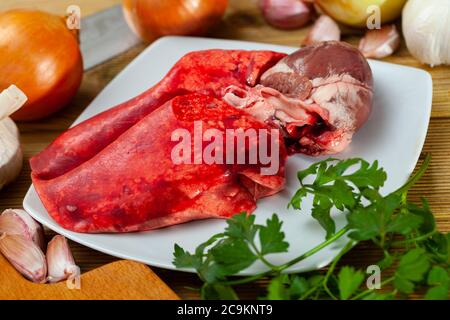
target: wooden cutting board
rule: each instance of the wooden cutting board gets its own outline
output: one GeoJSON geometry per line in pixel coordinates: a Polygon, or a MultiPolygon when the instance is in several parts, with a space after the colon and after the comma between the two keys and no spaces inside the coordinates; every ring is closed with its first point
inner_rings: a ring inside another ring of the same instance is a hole
{"type": "MultiPolygon", "coordinates": [[[[432,154],[433,158],[430,167],[424,177],[413,189],[410,194],[410,200],[420,202],[422,197],[426,197],[436,217],[439,231],[450,232],[450,67],[446,66],[431,68],[421,64],[411,56],[403,43],[400,49],[392,56],[385,59],[385,61],[424,69],[432,74],[434,86],[432,117],[426,143],[423,151],[432,154]]],[[[24,169],[16,182],[0,192],[0,210],[13,207],[21,208],[23,199],[30,185],[30,169],[27,163],[28,159],[43,149],[64,130],[69,127],[76,118],[104,87],[111,80],[147,46],[141,45],[85,73],[84,80],[77,96],[64,110],[42,121],[31,123],[19,123],[21,133],[22,145],[26,160],[24,169]]],[[[211,36],[215,38],[242,40],[293,46],[299,46],[310,28],[285,31],[270,27],[263,19],[257,7],[258,0],[229,0],[228,12],[218,27],[211,31],[211,36]]],[[[62,15],[69,4],[81,5],[83,17],[122,2],[118,0],[0,0],[0,10],[16,7],[36,8],[62,15]]],[[[153,268],[170,286],[183,299],[199,299],[199,291],[190,288],[200,287],[201,283],[195,274],[153,268]]],[[[114,260],[114,258],[75,243],[70,243],[75,259],[83,270],[94,270],[114,260]]],[[[362,243],[344,257],[343,265],[347,264],[362,268],[379,260],[379,250],[368,243],[362,243]]],[[[252,299],[265,294],[268,282],[266,278],[250,284],[238,286],[237,291],[241,298],[252,299]]],[[[360,37],[347,31],[343,40],[357,45],[360,37]]],[[[0,281],[2,281],[3,268],[4,264],[0,263],[0,281]]],[[[4,295],[2,282],[0,282],[0,298],[4,295]]],[[[15,292],[13,287],[8,291],[15,292]]],[[[391,274],[385,273],[386,278],[391,274]]]]}
{"type": "Polygon", "coordinates": [[[69,289],[65,281],[54,284],[36,284],[29,281],[22,277],[0,253],[0,300],[13,300],[17,299],[28,300],[121,300],[127,299],[132,300],[162,299],[167,300],[178,300],[179,298],[158,276],[146,266],[140,263],[124,260],[111,263],[95,269],[81,275],[80,289],[69,289]]]}

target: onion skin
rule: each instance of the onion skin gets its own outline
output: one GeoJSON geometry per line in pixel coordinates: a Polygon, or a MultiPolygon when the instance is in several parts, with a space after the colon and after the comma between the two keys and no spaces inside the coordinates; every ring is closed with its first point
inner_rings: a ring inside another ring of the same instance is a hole
{"type": "Polygon", "coordinates": [[[83,73],[82,59],[76,35],[68,29],[63,18],[48,13],[31,10],[12,10],[0,14],[0,71],[2,75],[0,79],[0,90],[7,88],[12,83],[21,88],[28,97],[27,103],[11,116],[14,120],[29,121],[41,119],[59,110],[67,104],[77,92],[80,85],[83,73]]]}
{"type": "Polygon", "coordinates": [[[220,21],[228,5],[228,0],[127,0],[123,0],[123,9],[125,18],[128,24],[133,31],[146,42],[150,42],[161,36],[168,35],[201,35],[205,33],[212,27],[220,21]]]}

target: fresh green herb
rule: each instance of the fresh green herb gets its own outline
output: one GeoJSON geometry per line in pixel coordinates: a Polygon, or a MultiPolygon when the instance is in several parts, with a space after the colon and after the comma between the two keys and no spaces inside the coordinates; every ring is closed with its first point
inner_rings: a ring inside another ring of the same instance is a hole
{"type": "Polygon", "coordinates": [[[303,201],[311,195],[313,203],[312,215],[326,231],[325,241],[309,251],[282,265],[273,264],[267,256],[286,252],[289,247],[282,229],[282,223],[275,213],[264,225],[255,224],[255,216],[240,213],[228,220],[226,229],[199,246],[192,254],[175,244],[174,265],[179,268],[194,268],[204,283],[201,293],[203,299],[238,299],[234,286],[255,281],[264,277],[270,277],[265,299],[387,299],[402,298],[421,289],[426,299],[447,299],[449,290],[449,235],[437,232],[435,220],[426,200],[419,205],[408,202],[407,197],[409,189],[419,180],[426,170],[430,160],[428,155],[418,171],[399,189],[387,195],[382,195],[379,190],[385,183],[387,176],[383,168],[379,167],[377,161],[370,163],[361,159],[336,160],[330,159],[316,163],[305,170],[298,172],[300,187],[288,204],[292,208],[301,210],[303,201]],[[368,274],[363,270],[348,266],[337,267],[342,257],[360,241],[371,241],[379,248],[383,258],[376,264],[382,271],[391,267],[393,275],[381,281],[381,291],[366,285],[368,274]],[[320,272],[289,275],[283,272],[288,268],[315,254],[346,234],[351,239],[332,262],[326,273],[320,272]],[[256,262],[264,264],[267,271],[252,276],[235,277],[240,272],[256,262]],[[347,225],[338,231],[331,214],[336,211],[346,215],[347,225]]]}

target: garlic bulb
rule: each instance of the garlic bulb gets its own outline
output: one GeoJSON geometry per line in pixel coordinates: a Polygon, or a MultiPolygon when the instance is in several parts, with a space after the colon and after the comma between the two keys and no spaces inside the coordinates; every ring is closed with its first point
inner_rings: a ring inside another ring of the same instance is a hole
{"type": "Polygon", "coordinates": [[[402,16],[403,32],[407,46],[411,54],[420,61],[435,66],[445,64],[450,64],[450,0],[409,0],[404,7],[402,16]]]}
{"type": "Polygon", "coordinates": [[[20,146],[18,129],[14,123],[8,116],[19,109],[27,100],[27,98],[23,92],[13,85],[7,89],[0,93],[0,189],[15,179],[21,171],[23,158],[22,152],[20,146]]]}

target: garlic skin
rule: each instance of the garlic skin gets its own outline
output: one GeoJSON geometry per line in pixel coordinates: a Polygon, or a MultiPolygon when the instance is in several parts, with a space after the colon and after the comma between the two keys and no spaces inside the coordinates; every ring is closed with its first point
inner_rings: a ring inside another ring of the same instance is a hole
{"type": "Polygon", "coordinates": [[[60,235],[55,235],[52,240],[48,243],[46,257],[47,255],[48,277],[48,282],[53,283],[58,282],[67,279],[71,276],[77,275],[79,272],[79,267],[75,263],[66,238],[60,235]]]}
{"type": "Polygon", "coordinates": [[[45,250],[45,243],[44,234],[42,226],[31,217],[25,210],[19,209],[6,209],[0,216],[0,234],[4,233],[10,235],[22,235],[25,239],[33,241],[40,249],[45,250]]]}
{"type": "Polygon", "coordinates": [[[273,26],[282,29],[291,29],[300,28],[306,25],[311,19],[314,13],[311,5],[301,0],[259,0],[259,6],[266,21],[273,26]]]}
{"type": "Polygon", "coordinates": [[[326,41],[340,41],[341,37],[341,33],[339,25],[331,18],[326,15],[321,15],[316,21],[303,42],[303,45],[311,45],[326,41]]]}
{"type": "Polygon", "coordinates": [[[450,0],[409,0],[403,9],[402,18],[402,23],[403,33],[408,49],[413,56],[423,63],[429,64],[433,67],[443,64],[450,64],[450,0]]]}
{"type": "Polygon", "coordinates": [[[23,165],[23,154],[20,146],[18,129],[13,121],[8,117],[0,121],[0,190],[6,185],[15,180],[20,173],[23,165]]]}
{"type": "Polygon", "coordinates": [[[375,58],[379,59],[387,57],[393,54],[399,47],[401,42],[401,38],[399,33],[395,25],[384,25],[379,29],[369,30],[361,40],[359,44],[359,49],[363,55],[367,58],[375,58]]]}
{"type": "Polygon", "coordinates": [[[20,235],[12,235],[4,234],[0,236],[0,251],[16,269],[19,272],[25,277],[31,281],[37,283],[46,283],[47,266],[45,257],[41,249],[32,241],[20,235]]]}
{"type": "Polygon", "coordinates": [[[15,86],[13,85],[6,89],[0,93],[0,190],[7,184],[13,181],[19,174],[22,168],[23,162],[23,155],[20,146],[18,129],[13,121],[8,117],[27,102],[27,98],[23,92],[15,86]]]}

